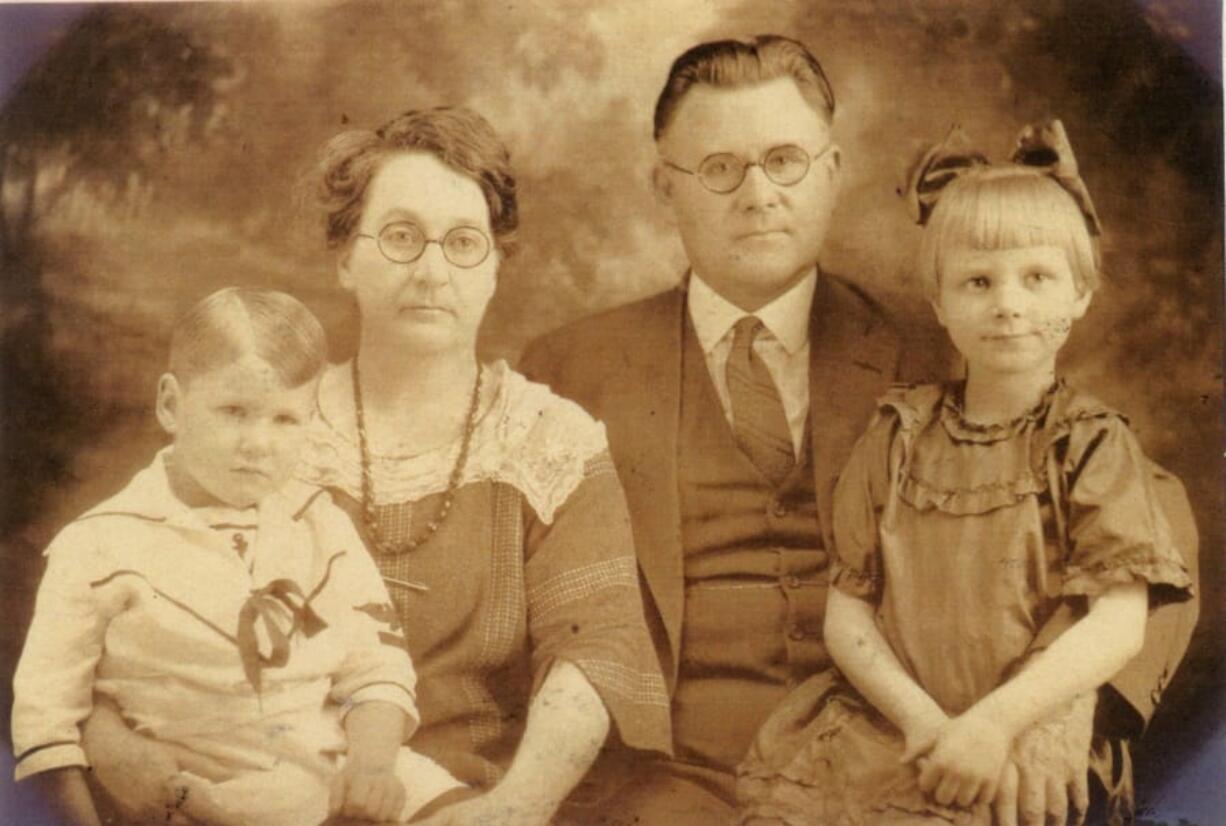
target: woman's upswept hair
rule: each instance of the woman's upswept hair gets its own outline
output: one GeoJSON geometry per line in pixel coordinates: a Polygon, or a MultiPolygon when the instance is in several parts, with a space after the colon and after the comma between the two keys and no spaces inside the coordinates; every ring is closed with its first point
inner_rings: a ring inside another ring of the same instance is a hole
{"type": "Polygon", "coordinates": [[[490,225],[500,254],[505,257],[513,252],[518,220],[516,183],[507,149],[488,122],[476,112],[463,107],[437,107],[405,112],[375,130],[351,130],[339,134],[324,146],[319,163],[317,198],[324,212],[326,242],[330,249],[338,248],[351,239],[360,221],[368,186],[383,161],[397,152],[420,151],[429,153],[454,170],[473,179],[481,188],[489,210],[490,225]]]}
{"type": "Polygon", "coordinates": [[[717,87],[735,87],[760,83],[787,76],[795,81],[802,95],[829,125],[836,107],[833,90],[820,64],[808,49],[798,41],[780,35],[764,34],[745,40],[722,40],[703,43],[689,49],[674,61],[655,107],[653,127],[654,138],[658,140],[670,124],[686,93],[694,86],[699,84],[717,87]]]}
{"type": "Polygon", "coordinates": [[[231,287],[214,292],[197,303],[177,322],[170,345],[169,370],[184,385],[201,374],[233,363],[247,355],[255,355],[272,367],[286,387],[295,388],[319,376],[326,366],[328,355],[326,335],[319,321],[299,300],[283,292],[259,288],[231,287]]]}
{"type": "Polygon", "coordinates": [[[918,273],[925,295],[930,298],[938,297],[946,250],[959,247],[981,250],[997,250],[1049,244],[1064,250],[1079,291],[1094,290],[1100,285],[1100,250],[1096,239],[1091,236],[1084,215],[1070,194],[1047,174],[1036,168],[1010,164],[978,168],[962,174],[943,190],[927,222],[919,254],[918,273]]]}

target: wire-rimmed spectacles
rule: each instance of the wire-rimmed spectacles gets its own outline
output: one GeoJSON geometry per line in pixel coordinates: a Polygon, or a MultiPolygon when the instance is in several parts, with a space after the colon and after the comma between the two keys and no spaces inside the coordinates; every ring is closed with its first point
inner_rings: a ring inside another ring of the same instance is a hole
{"type": "Polygon", "coordinates": [[[771,148],[757,161],[747,161],[732,153],[723,152],[706,156],[695,170],[690,170],[664,159],[666,165],[680,172],[695,176],[704,187],[713,193],[724,194],[734,191],[743,183],[749,167],[758,165],[770,181],[782,186],[792,186],[804,179],[812,163],[829,151],[834,144],[828,144],[814,155],[799,146],[788,144],[771,148]]]}
{"type": "Polygon", "coordinates": [[[483,230],[470,226],[458,226],[449,230],[439,239],[427,238],[424,231],[414,223],[403,221],[386,224],[376,236],[359,232],[356,236],[376,241],[379,249],[386,259],[394,263],[410,263],[420,258],[428,244],[437,243],[447,261],[460,268],[473,268],[484,262],[492,249],[492,243],[483,230]]]}

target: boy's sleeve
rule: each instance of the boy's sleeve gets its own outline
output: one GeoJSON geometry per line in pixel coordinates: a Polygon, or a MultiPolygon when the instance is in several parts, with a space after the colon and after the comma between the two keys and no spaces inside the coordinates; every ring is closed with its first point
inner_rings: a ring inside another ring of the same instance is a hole
{"type": "Polygon", "coordinates": [[[344,714],[360,703],[381,700],[401,708],[415,726],[419,719],[415,694],[416,677],[408,652],[403,628],[377,568],[345,512],[321,497],[316,516],[327,523],[321,535],[329,537],[328,547],[345,551],[333,567],[327,588],[328,602],[327,620],[335,633],[342,634],[346,653],[340,668],[333,676],[332,699],[342,705],[344,714]]]}
{"type": "Polygon", "coordinates": [[[15,675],[12,723],[16,780],[54,769],[89,765],[81,745],[80,725],[91,713],[95,668],[102,651],[105,623],[93,598],[89,572],[96,552],[81,527],[70,525],[56,538],[46,552],[48,564],[38,591],[33,619],[15,675]]]}

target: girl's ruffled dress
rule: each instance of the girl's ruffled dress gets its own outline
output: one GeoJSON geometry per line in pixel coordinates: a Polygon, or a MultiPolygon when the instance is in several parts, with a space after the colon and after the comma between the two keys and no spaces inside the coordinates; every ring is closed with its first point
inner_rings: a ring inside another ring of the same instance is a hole
{"type": "MultiPolygon", "coordinates": [[[[949,715],[959,715],[1009,677],[1022,662],[1035,636],[1062,600],[1084,601],[1121,582],[1148,581],[1151,606],[1189,597],[1192,583],[1152,490],[1152,467],[1120,414],[1060,382],[1033,410],[1006,425],[978,426],[962,417],[962,384],[896,387],[880,402],[878,414],[853,451],[835,493],[833,586],[876,605],[878,625],[905,668],[949,715]]],[[[898,762],[905,749],[901,732],[862,700],[837,673],[824,673],[801,685],[769,718],[739,772],[738,790],[746,815],[807,824],[873,824],[890,822],[989,823],[989,812],[940,807],[918,791],[915,767],[898,762]]]]}

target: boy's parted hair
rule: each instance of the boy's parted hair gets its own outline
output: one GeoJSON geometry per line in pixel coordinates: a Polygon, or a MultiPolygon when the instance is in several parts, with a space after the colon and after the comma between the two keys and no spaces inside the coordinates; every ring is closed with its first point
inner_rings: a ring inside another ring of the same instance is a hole
{"type": "Polygon", "coordinates": [[[375,130],[350,130],[337,135],[324,146],[319,162],[317,199],[324,212],[325,238],[329,249],[336,249],[351,239],[361,219],[367,188],[382,162],[389,156],[398,152],[421,151],[431,154],[456,171],[473,179],[480,187],[487,203],[494,240],[503,258],[512,253],[518,224],[517,185],[510,163],[509,152],[492,127],[481,115],[464,107],[437,107],[407,111],[375,130]]]}
{"type": "Polygon", "coordinates": [[[197,303],[179,320],[173,333],[170,348],[169,371],[185,384],[202,373],[233,363],[247,354],[256,355],[272,367],[286,387],[295,388],[319,376],[326,366],[328,355],[326,335],[318,319],[300,301],[284,292],[261,288],[231,287],[214,292],[197,303]]]}
{"type": "Polygon", "coordinates": [[[939,295],[944,251],[958,246],[978,250],[999,250],[1038,245],[1051,245],[1065,250],[1078,291],[1095,290],[1100,284],[1100,250],[1097,241],[1090,233],[1083,212],[1069,193],[1041,169],[1013,164],[980,167],[967,171],[944,188],[926,224],[919,254],[918,273],[924,293],[931,300],[939,295]]]}
{"type": "Polygon", "coordinates": [[[703,43],[689,49],[674,61],[656,104],[654,115],[654,137],[658,141],[672,121],[686,93],[694,86],[700,84],[718,87],[734,87],[756,84],[788,76],[795,81],[802,95],[829,125],[832,120],[836,105],[833,90],[819,62],[805,46],[796,40],[773,34],[763,34],[744,40],[722,40],[703,43]]]}

